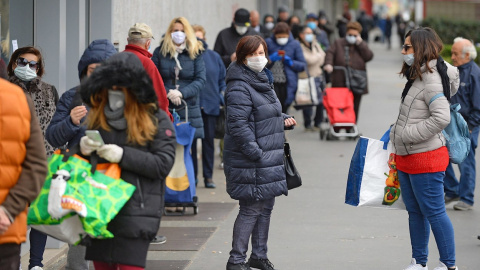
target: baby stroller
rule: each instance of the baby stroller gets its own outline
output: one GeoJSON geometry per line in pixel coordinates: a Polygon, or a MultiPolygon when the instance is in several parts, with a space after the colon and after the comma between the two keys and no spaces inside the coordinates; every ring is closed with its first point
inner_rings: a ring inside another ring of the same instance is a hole
{"type": "Polygon", "coordinates": [[[325,91],[323,101],[327,116],[325,119],[325,123],[320,124],[320,140],[332,140],[341,138],[342,137],[354,140],[359,137],[359,133],[356,124],[356,118],[354,110],[353,95],[349,88],[350,84],[347,74],[347,69],[342,66],[335,66],[334,69],[343,70],[345,74],[346,82],[346,87],[337,87],[327,88],[325,91]]]}
{"type": "Polygon", "coordinates": [[[174,118],[174,126],[177,140],[175,160],[174,164],[166,179],[165,207],[171,207],[182,208],[181,212],[176,212],[170,213],[167,211],[164,212],[165,215],[184,215],[185,213],[186,207],[193,207],[193,212],[196,216],[198,212],[198,198],[196,195],[196,189],[192,158],[190,152],[195,133],[195,128],[191,126],[188,120],[188,107],[186,102],[182,99],[183,106],[185,107],[173,109],[172,114],[174,118]],[[185,110],[185,122],[180,122],[180,116],[176,113],[175,109],[180,110],[185,110]]]}

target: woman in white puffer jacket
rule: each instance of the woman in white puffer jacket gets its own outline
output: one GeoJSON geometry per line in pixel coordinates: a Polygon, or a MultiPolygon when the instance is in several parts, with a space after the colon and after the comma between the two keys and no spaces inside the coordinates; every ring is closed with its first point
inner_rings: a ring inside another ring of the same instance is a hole
{"type": "Polygon", "coordinates": [[[402,196],[409,215],[409,225],[412,250],[412,258],[411,263],[405,270],[427,269],[428,247],[430,228],[434,235],[440,255],[440,263],[434,270],[458,269],[455,265],[455,248],[453,227],[445,209],[443,182],[446,168],[449,162],[449,157],[445,139],[441,131],[450,123],[450,97],[457,92],[459,81],[459,76],[457,68],[445,63],[439,54],[443,47],[442,42],[433,29],[427,28],[418,28],[407,33],[402,52],[404,56],[404,62],[401,72],[408,80],[403,91],[398,118],[390,133],[396,156],[396,161],[402,196]],[[441,97],[433,99],[437,95],[441,97]]]}

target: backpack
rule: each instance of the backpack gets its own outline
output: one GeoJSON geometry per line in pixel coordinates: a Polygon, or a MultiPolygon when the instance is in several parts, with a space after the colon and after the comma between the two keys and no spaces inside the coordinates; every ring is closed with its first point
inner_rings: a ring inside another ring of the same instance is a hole
{"type": "MultiPolygon", "coordinates": [[[[447,142],[446,144],[449,154],[450,162],[457,164],[459,164],[463,162],[469,154],[471,145],[470,135],[467,123],[459,112],[461,106],[459,103],[450,105],[450,113],[451,119],[449,124],[442,132],[445,137],[447,142]]],[[[439,93],[430,99],[429,105],[436,99],[444,95],[443,93],[439,93]]]]}

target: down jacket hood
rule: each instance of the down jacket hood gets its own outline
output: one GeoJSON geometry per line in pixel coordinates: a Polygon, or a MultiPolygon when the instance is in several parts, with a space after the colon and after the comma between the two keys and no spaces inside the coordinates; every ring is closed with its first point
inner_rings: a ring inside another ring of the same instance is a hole
{"type": "MultiPolygon", "coordinates": [[[[459,86],[460,81],[459,78],[459,73],[458,68],[453,66],[447,62],[445,61],[446,66],[447,64],[447,74],[449,78],[450,82],[450,88],[451,96],[455,95],[457,93],[459,86]]],[[[436,64],[437,64],[437,60],[436,59],[429,61],[428,65],[433,71],[437,71],[436,64]]],[[[426,65],[422,65],[421,70],[422,73],[428,72],[427,69],[426,65]]]]}
{"type": "Polygon", "coordinates": [[[251,85],[256,90],[260,92],[270,91],[272,86],[269,87],[269,85],[273,84],[273,76],[270,70],[266,68],[261,72],[259,73],[252,70],[246,66],[242,64],[238,65],[236,61],[233,61],[230,65],[227,70],[226,78],[225,80],[227,84],[231,81],[235,81],[236,80],[245,82],[251,85]],[[268,82],[268,84],[264,83],[268,82]]]}
{"type": "Polygon", "coordinates": [[[130,89],[140,103],[157,103],[157,97],[152,85],[151,79],[145,70],[140,60],[135,54],[127,52],[122,52],[111,57],[100,66],[96,68],[94,72],[86,79],[81,83],[80,90],[82,99],[87,105],[91,106],[90,97],[101,90],[110,88],[114,86],[124,87],[130,89]]]}
{"type": "Polygon", "coordinates": [[[78,73],[80,80],[82,72],[91,64],[103,62],[111,56],[117,53],[117,52],[113,44],[109,40],[105,39],[99,39],[92,42],[85,50],[79,61],[78,66],[78,73]]]}

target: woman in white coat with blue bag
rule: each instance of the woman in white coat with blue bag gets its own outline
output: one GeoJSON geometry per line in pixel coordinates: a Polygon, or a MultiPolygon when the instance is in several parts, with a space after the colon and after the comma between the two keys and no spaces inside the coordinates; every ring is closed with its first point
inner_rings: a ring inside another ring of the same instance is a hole
{"type": "Polygon", "coordinates": [[[443,180],[446,168],[449,162],[449,155],[442,131],[450,122],[450,97],[457,92],[459,81],[458,69],[444,62],[440,55],[443,46],[442,42],[433,29],[429,28],[418,28],[408,32],[402,50],[404,61],[401,73],[408,80],[402,93],[400,109],[397,120],[390,132],[390,138],[393,144],[396,156],[395,158],[402,195],[409,217],[409,224],[412,253],[411,264],[404,269],[413,270],[428,269],[427,265],[429,236],[431,229],[435,238],[440,256],[440,263],[434,270],[458,269],[455,265],[455,247],[453,226],[445,210],[443,180]]]}

